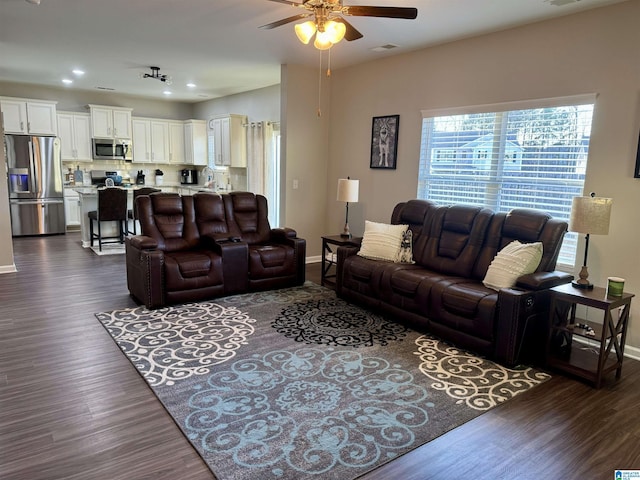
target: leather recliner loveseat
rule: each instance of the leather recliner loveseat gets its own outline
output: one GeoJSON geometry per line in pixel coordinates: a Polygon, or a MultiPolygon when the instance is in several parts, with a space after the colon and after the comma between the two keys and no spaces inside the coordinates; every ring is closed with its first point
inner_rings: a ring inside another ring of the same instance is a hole
{"type": "Polygon", "coordinates": [[[265,197],[248,192],[233,192],[228,194],[198,193],[192,196],[182,196],[170,193],[156,193],[136,198],[142,235],[126,237],[127,284],[132,297],[150,309],[172,304],[203,300],[231,294],[301,285],[305,279],[306,241],[297,237],[296,231],[289,228],[270,228],[267,216],[267,202],[265,197]]]}
{"type": "Polygon", "coordinates": [[[513,365],[523,360],[535,362],[541,360],[545,349],[549,298],[549,288],[571,281],[572,275],[554,270],[567,225],[543,212],[530,209],[516,209],[508,213],[496,213],[479,207],[462,205],[440,206],[425,200],[413,200],[395,205],[390,224],[407,224],[412,231],[414,264],[375,260],[356,255],[360,247],[344,246],[337,249],[337,293],[340,297],[383,312],[416,328],[428,331],[443,339],[508,365],[513,365]],[[542,260],[534,273],[521,276],[513,288],[503,288],[498,291],[484,286],[483,280],[492,261],[500,250],[515,239],[523,243],[541,242],[543,246],[542,260]]]}

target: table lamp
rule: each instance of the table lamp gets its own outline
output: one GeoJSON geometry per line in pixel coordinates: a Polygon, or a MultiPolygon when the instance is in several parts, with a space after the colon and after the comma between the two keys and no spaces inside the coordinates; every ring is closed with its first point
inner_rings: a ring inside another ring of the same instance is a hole
{"type": "Polygon", "coordinates": [[[587,260],[589,243],[589,238],[591,234],[604,235],[608,235],[612,202],[611,198],[596,197],[594,192],[590,196],[574,197],[572,203],[572,207],[569,225],[569,231],[585,234],[585,244],[584,261],[579,274],[579,279],[572,282],[572,284],[575,288],[588,289],[592,289],[593,285],[588,280],[587,260]]]}
{"type": "Polygon", "coordinates": [[[346,212],[344,230],[341,236],[350,238],[351,235],[348,223],[349,203],[353,203],[358,202],[359,186],[359,180],[352,180],[348,177],[345,179],[338,179],[337,197],[337,201],[346,202],[346,212]]]}

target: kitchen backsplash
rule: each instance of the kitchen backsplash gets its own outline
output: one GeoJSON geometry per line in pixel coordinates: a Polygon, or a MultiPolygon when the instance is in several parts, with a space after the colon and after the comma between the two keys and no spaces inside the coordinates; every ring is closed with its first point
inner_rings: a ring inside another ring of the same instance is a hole
{"type": "MultiPolygon", "coordinates": [[[[180,173],[183,168],[194,168],[187,165],[178,165],[143,163],[145,164],[114,161],[102,161],[90,163],[63,162],[63,170],[65,177],[71,168],[72,173],[79,166],[83,173],[95,169],[111,171],[118,171],[123,178],[123,183],[134,183],[139,170],[142,170],[145,177],[145,184],[150,185],[155,185],[155,172],[157,168],[163,172],[163,184],[180,184],[181,178],[180,173]]],[[[226,185],[230,185],[230,189],[235,190],[246,190],[247,182],[246,168],[230,168],[226,171],[218,170],[214,170],[214,179],[218,188],[224,189],[226,185]]],[[[198,184],[203,185],[206,180],[201,173],[204,167],[197,165],[198,177],[198,184]]]]}

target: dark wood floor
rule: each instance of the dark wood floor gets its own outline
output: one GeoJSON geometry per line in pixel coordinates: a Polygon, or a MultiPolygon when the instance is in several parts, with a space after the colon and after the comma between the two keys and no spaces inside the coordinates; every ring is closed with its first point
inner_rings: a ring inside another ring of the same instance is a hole
{"type": "MultiPolygon", "coordinates": [[[[19,273],[0,275],[0,480],[34,480],[75,479],[80,480],[207,479],[214,477],[139,375],[92,314],[96,312],[134,306],[126,288],[124,256],[98,256],[80,246],[79,233],[64,236],[14,239],[15,261],[19,273]]],[[[553,379],[365,476],[367,480],[391,479],[415,480],[456,478],[477,480],[524,479],[611,479],[615,469],[640,469],[640,362],[626,360],[621,381],[609,379],[600,391],[580,382],[556,374],[553,379]]],[[[308,280],[319,282],[319,264],[308,267],[308,280]]]]}

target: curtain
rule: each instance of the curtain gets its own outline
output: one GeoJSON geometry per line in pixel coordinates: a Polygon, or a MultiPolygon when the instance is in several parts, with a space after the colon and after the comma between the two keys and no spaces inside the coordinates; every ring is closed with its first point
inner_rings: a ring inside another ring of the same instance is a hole
{"type": "Polygon", "coordinates": [[[266,162],[267,158],[265,144],[265,122],[251,122],[247,124],[247,181],[248,191],[258,194],[266,195],[266,162]]]}

